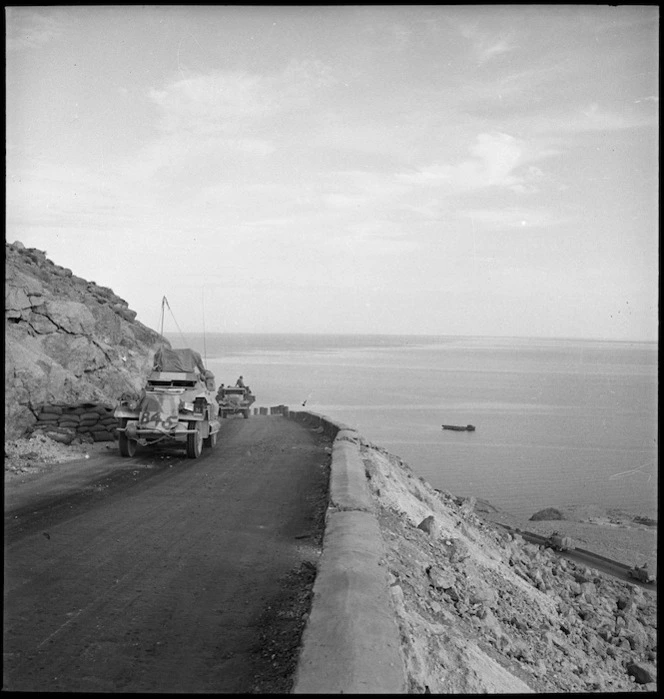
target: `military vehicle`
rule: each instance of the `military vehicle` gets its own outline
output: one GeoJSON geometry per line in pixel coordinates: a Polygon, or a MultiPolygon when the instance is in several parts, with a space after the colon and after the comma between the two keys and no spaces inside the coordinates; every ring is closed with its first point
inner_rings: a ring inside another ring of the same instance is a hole
{"type": "Polygon", "coordinates": [[[200,353],[190,349],[172,349],[162,346],[155,355],[153,366],[141,395],[137,400],[122,400],[113,413],[118,421],[119,450],[122,457],[133,457],[138,447],[165,446],[183,447],[189,458],[197,458],[201,455],[203,446],[214,447],[220,427],[219,410],[215,397],[214,375],[204,367],[200,353]]]}
{"type": "Polygon", "coordinates": [[[648,569],[648,564],[646,563],[641,566],[635,566],[631,568],[627,572],[628,576],[635,579],[645,583],[655,583],[655,575],[651,573],[648,569]]]}
{"type": "Polygon", "coordinates": [[[217,394],[216,398],[219,408],[219,412],[222,418],[226,418],[230,415],[241,414],[247,420],[250,415],[251,406],[256,399],[249,387],[243,386],[235,386],[233,387],[222,387],[217,394]]]}
{"type": "Polygon", "coordinates": [[[558,551],[574,550],[575,546],[572,538],[570,537],[560,535],[556,530],[546,539],[545,546],[546,546],[558,551]]]}

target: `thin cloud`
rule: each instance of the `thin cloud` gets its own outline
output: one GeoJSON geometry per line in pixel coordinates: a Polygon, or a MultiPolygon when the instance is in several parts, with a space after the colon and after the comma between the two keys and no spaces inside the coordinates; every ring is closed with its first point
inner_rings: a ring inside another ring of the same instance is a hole
{"type": "Polygon", "coordinates": [[[541,108],[541,102],[548,105],[548,97],[557,94],[556,85],[565,84],[570,80],[568,64],[563,60],[497,74],[485,79],[478,75],[475,80],[459,86],[458,101],[460,108],[474,108],[483,102],[494,104],[499,103],[503,109],[507,109],[512,104],[514,110],[520,112],[527,106],[531,109],[541,108]]]}
{"type": "Polygon", "coordinates": [[[160,126],[163,131],[169,133],[184,131],[199,135],[234,132],[239,120],[260,118],[274,113],[278,104],[277,95],[260,76],[239,73],[224,73],[185,78],[174,82],[162,90],[151,89],[148,96],[160,111],[160,126]]]}
{"type": "Polygon", "coordinates": [[[6,48],[8,52],[39,48],[63,36],[63,22],[58,18],[59,12],[56,8],[48,14],[28,8],[11,7],[6,9],[6,48]]]}
{"type": "Polygon", "coordinates": [[[247,124],[247,119],[253,123],[267,120],[281,113],[304,108],[310,105],[316,90],[335,84],[335,79],[330,69],[321,61],[298,61],[292,60],[281,73],[265,75],[240,71],[224,71],[182,77],[163,88],[149,90],[149,97],[160,111],[160,124],[163,131],[170,133],[184,131],[203,135],[211,133],[234,133],[247,124]]]}
{"type": "Polygon", "coordinates": [[[118,205],[116,195],[116,182],[108,176],[84,167],[62,166],[58,164],[44,162],[32,171],[22,172],[20,176],[8,179],[6,188],[7,216],[8,223],[15,223],[24,218],[28,220],[39,220],[41,224],[60,225],[64,219],[70,227],[84,227],[94,223],[96,227],[106,227],[109,223],[108,214],[112,212],[113,222],[123,218],[123,208],[118,205]]]}
{"type": "Polygon", "coordinates": [[[462,22],[459,27],[461,35],[471,43],[471,51],[478,65],[482,65],[495,58],[511,51],[515,49],[514,36],[514,31],[510,29],[498,33],[485,31],[479,28],[479,22],[462,22]]]}
{"type": "Polygon", "coordinates": [[[641,113],[631,113],[626,110],[621,113],[602,108],[598,104],[594,103],[580,110],[580,114],[576,122],[577,130],[584,130],[592,131],[601,130],[619,130],[632,128],[642,126],[647,123],[651,123],[652,117],[641,113]]]}
{"type": "Polygon", "coordinates": [[[485,42],[476,48],[478,56],[477,60],[480,65],[495,57],[513,50],[514,47],[507,38],[502,38],[495,41],[485,42]]]}
{"type": "Polygon", "coordinates": [[[172,170],[173,163],[189,161],[194,157],[218,158],[227,169],[242,161],[243,156],[260,159],[269,156],[275,152],[281,131],[274,128],[274,120],[279,119],[283,125],[291,115],[301,116],[309,107],[317,90],[324,89],[335,82],[327,65],[319,61],[300,61],[292,60],[280,72],[264,75],[242,71],[224,71],[180,77],[160,89],[149,89],[147,96],[157,110],[158,136],[145,146],[136,161],[135,171],[140,178],[151,177],[167,166],[172,170]]]}
{"type": "Polygon", "coordinates": [[[552,212],[540,208],[522,207],[487,208],[468,210],[460,215],[472,221],[473,225],[486,229],[500,230],[513,229],[526,230],[560,225],[566,221],[560,216],[553,216],[552,212]]]}
{"type": "Polygon", "coordinates": [[[419,248],[419,243],[412,239],[405,236],[401,227],[388,220],[365,220],[348,224],[346,231],[350,234],[349,241],[352,247],[353,255],[366,256],[394,256],[410,252],[419,248]]]}
{"type": "Polygon", "coordinates": [[[378,172],[358,170],[349,170],[330,173],[330,177],[336,181],[342,183],[344,187],[351,191],[371,199],[372,201],[381,200],[390,200],[399,195],[407,191],[403,184],[395,180],[391,174],[378,172]]]}
{"type": "Polygon", "coordinates": [[[531,128],[534,133],[563,133],[606,132],[626,130],[644,127],[652,127],[658,125],[658,114],[649,109],[642,109],[625,105],[621,112],[603,107],[596,103],[579,106],[575,109],[555,114],[543,114],[531,120],[531,128]]]}
{"type": "Polygon", "coordinates": [[[475,142],[470,148],[471,157],[456,164],[435,164],[421,168],[416,173],[405,173],[398,176],[405,182],[420,185],[446,185],[452,190],[473,190],[491,187],[515,187],[523,182],[522,177],[514,175],[514,171],[524,160],[525,145],[519,139],[503,133],[484,134],[477,135],[475,142]]]}

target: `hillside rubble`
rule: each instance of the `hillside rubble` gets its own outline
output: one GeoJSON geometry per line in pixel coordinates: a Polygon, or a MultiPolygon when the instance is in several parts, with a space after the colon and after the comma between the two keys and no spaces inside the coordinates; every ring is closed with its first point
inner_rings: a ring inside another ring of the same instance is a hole
{"type": "Polygon", "coordinates": [[[96,403],[115,404],[123,393],[140,391],[142,378],[149,369],[156,344],[166,342],[160,335],[136,320],[136,312],[110,289],[76,276],[68,269],[54,264],[43,251],[25,247],[17,241],[12,244],[6,243],[5,314],[5,438],[12,439],[22,436],[35,421],[40,407],[54,402],[59,404],[96,403]]]}
{"type": "Polygon", "coordinates": [[[400,631],[410,693],[517,693],[654,691],[656,687],[657,646],[656,591],[648,591],[576,563],[479,518],[474,501],[436,490],[398,458],[360,438],[359,442],[386,549],[385,561],[400,631]]]}
{"type": "Polygon", "coordinates": [[[84,443],[73,444],[68,446],[51,438],[42,432],[36,432],[27,438],[22,438],[4,441],[4,462],[5,480],[12,479],[18,474],[37,474],[46,470],[57,464],[89,457],[92,445],[84,443]]]}

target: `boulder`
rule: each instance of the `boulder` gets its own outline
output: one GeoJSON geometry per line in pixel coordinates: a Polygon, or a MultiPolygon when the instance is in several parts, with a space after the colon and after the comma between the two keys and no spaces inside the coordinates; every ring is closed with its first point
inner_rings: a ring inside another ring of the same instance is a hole
{"type": "Polygon", "coordinates": [[[452,538],[450,539],[444,540],[444,550],[448,557],[451,563],[456,564],[461,562],[468,558],[469,556],[468,546],[460,539],[452,538]]]}
{"type": "Polygon", "coordinates": [[[629,662],[626,668],[629,675],[633,677],[638,684],[647,684],[656,682],[657,675],[655,666],[648,663],[638,662],[629,662]]]}
{"type": "Polygon", "coordinates": [[[492,605],[496,600],[496,593],[495,589],[485,584],[479,582],[475,582],[469,596],[469,600],[471,604],[481,604],[492,605]]]}
{"type": "Polygon", "coordinates": [[[437,538],[440,534],[441,529],[439,524],[438,524],[433,516],[427,516],[417,527],[422,530],[433,537],[433,538],[437,538]]]}
{"type": "Polygon", "coordinates": [[[436,589],[441,590],[447,590],[454,587],[455,577],[451,572],[444,570],[438,566],[431,566],[426,570],[430,583],[430,585],[436,589]]]}
{"type": "Polygon", "coordinates": [[[530,521],[537,521],[560,520],[564,520],[565,518],[563,514],[558,510],[554,508],[546,508],[537,512],[530,517],[530,521]]]}

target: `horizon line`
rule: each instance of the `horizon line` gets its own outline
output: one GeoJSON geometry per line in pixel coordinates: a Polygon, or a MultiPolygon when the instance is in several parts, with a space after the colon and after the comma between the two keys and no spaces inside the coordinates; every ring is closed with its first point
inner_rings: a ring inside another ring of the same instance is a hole
{"type": "MultiPolygon", "coordinates": [[[[476,334],[472,335],[462,334],[387,332],[373,332],[369,333],[349,332],[264,331],[180,331],[180,335],[242,335],[265,336],[309,336],[332,337],[338,336],[349,337],[403,337],[426,338],[485,339],[521,340],[557,340],[578,341],[658,344],[658,338],[648,339],[592,337],[570,336],[489,335],[476,334]]],[[[163,336],[178,336],[178,332],[164,332],[163,336]]]]}

